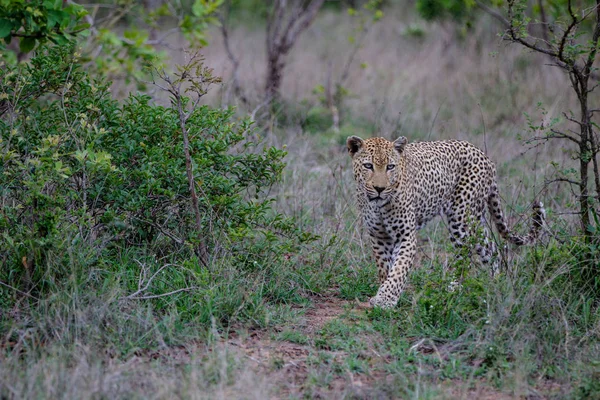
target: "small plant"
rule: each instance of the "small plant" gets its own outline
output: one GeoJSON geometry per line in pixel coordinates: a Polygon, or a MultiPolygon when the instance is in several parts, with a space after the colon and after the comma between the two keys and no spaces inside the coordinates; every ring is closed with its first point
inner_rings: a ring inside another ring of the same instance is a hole
{"type": "Polygon", "coordinates": [[[288,330],[282,332],[277,335],[277,340],[290,342],[302,345],[305,345],[309,343],[309,338],[301,332],[288,330]]]}

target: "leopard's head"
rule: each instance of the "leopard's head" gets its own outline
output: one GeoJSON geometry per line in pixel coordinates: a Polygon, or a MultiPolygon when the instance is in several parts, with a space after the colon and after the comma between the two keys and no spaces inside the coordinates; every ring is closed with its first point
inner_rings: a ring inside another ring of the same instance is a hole
{"type": "Polygon", "coordinates": [[[369,202],[375,202],[379,207],[387,204],[400,183],[400,178],[403,166],[401,159],[404,149],[408,141],[405,137],[400,137],[392,142],[382,138],[372,138],[364,140],[356,136],[352,136],[347,139],[347,147],[353,163],[353,170],[359,194],[365,196],[369,202]]]}

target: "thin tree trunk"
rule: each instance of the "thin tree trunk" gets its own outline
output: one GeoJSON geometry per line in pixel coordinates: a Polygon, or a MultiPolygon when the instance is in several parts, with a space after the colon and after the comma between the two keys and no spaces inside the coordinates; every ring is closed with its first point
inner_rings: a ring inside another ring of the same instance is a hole
{"type": "Polygon", "coordinates": [[[195,182],[193,174],[193,169],[191,157],[188,132],[186,126],[186,117],[181,100],[181,96],[177,96],[177,104],[180,122],[180,126],[182,133],[187,176],[191,198],[192,206],[195,216],[196,228],[198,232],[198,245],[197,252],[202,264],[206,266],[208,265],[208,253],[205,241],[202,235],[202,217],[199,208],[198,198],[195,187],[195,182]]]}
{"type": "Polygon", "coordinates": [[[592,149],[592,159],[593,165],[594,179],[596,194],[596,200],[600,205],[600,172],[598,164],[598,153],[600,149],[593,133],[590,137],[590,141],[592,149]]]}
{"type": "Polygon", "coordinates": [[[269,103],[276,99],[279,95],[281,85],[283,76],[283,70],[285,65],[282,59],[283,54],[271,54],[268,56],[267,75],[265,90],[266,100],[267,98],[269,103]]]}
{"type": "Polygon", "coordinates": [[[265,95],[267,103],[271,103],[279,96],[279,92],[282,82],[283,74],[283,70],[285,66],[285,58],[296,42],[300,34],[308,28],[315,18],[318,11],[324,3],[324,0],[311,0],[307,5],[301,0],[292,0],[292,5],[288,5],[286,0],[275,0],[270,14],[267,21],[267,33],[266,37],[267,59],[267,72],[265,86],[265,95]]]}
{"type": "Polygon", "coordinates": [[[594,149],[590,149],[590,134],[593,134],[588,104],[588,82],[589,76],[584,74],[579,70],[576,69],[571,73],[573,86],[577,94],[580,105],[580,132],[579,153],[579,164],[580,180],[579,184],[580,190],[580,209],[581,213],[580,218],[581,227],[587,242],[591,242],[591,234],[588,229],[590,225],[590,214],[589,191],[588,184],[589,176],[590,152],[594,149]]]}

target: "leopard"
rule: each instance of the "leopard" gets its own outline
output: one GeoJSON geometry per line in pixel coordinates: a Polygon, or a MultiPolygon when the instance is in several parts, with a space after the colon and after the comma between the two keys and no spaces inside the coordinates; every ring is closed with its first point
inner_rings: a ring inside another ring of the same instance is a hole
{"type": "Polygon", "coordinates": [[[465,248],[469,237],[477,238],[474,248],[482,263],[487,264],[498,260],[498,250],[495,241],[491,239],[486,222],[486,207],[500,236],[505,240],[517,246],[528,245],[537,242],[545,222],[545,210],[542,201],[534,201],[532,205],[531,225],[528,234],[519,235],[509,230],[503,211],[497,183],[497,174],[495,165],[483,151],[467,141],[451,140],[411,142],[403,135],[392,141],[379,137],[364,139],[351,135],[347,140],[347,149],[352,161],[353,174],[356,184],[357,203],[372,246],[377,266],[379,286],[376,295],[369,300],[370,307],[391,308],[395,307],[407,283],[407,278],[412,269],[417,249],[417,231],[436,216],[441,215],[446,218],[451,241],[456,248],[465,248]]]}

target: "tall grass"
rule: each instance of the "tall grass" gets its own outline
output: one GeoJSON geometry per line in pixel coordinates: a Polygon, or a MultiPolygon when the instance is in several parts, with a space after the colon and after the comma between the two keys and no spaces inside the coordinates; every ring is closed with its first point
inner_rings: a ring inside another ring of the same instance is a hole
{"type": "MultiPolygon", "coordinates": [[[[186,262],[164,272],[155,283],[162,289],[190,278],[199,290],[155,299],[131,299],[143,267],[154,273],[165,263],[140,248],[123,249],[117,258],[106,260],[72,246],[68,254],[69,278],[47,297],[34,299],[0,287],[0,396],[11,398],[258,398],[315,395],[335,397],[469,397],[474,389],[513,396],[599,397],[600,314],[597,300],[574,282],[578,269],[576,227],[567,215],[575,198],[565,187],[549,186],[541,195],[549,210],[549,233],[537,248],[503,251],[509,269],[496,279],[477,263],[456,264],[442,219],[435,220],[419,234],[420,248],[410,285],[395,311],[353,309],[356,300],[365,301],[377,289],[375,267],[355,204],[350,162],[343,143],[347,135],[407,136],[409,140],[466,139],[484,149],[498,166],[500,187],[511,223],[524,230],[528,206],[557,168],[568,168],[573,164],[568,148],[549,144],[530,149],[519,139],[527,137],[527,115],[547,122],[575,106],[565,75],[544,65],[545,60],[503,43],[495,34],[501,29],[485,16],[465,35],[444,24],[424,24],[408,7],[391,7],[366,37],[345,85],[349,93],[342,103],[340,132],[334,131],[314,88],[325,83],[329,63],[335,78],[353,47],[347,39],[354,29],[347,15],[325,10],[294,48],[285,72],[282,107],[262,132],[266,145],[285,146],[288,153],[282,181],[272,188],[274,209],[295,219],[298,227],[321,237],[307,247],[292,248],[275,262],[245,265],[228,258],[213,266],[214,274],[185,274],[186,262]],[[310,355],[305,359],[291,361],[306,372],[298,386],[288,380],[280,363],[249,354],[231,341],[231,337],[284,331],[273,340],[294,342],[310,355]],[[309,307],[316,307],[329,295],[344,301],[348,309],[328,325],[298,334],[298,322],[309,307]],[[460,270],[467,271],[457,290],[448,290],[460,270]]],[[[240,24],[231,33],[233,47],[241,61],[240,80],[249,97],[260,104],[265,68],[264,33],[260,27],[240,24]]],[[[211,92],[207,101],[217,105],[227,100],[243,115],[247,110],[227,96],[230,65],[216,32],[205,52],[207,64],[225,79],[223,88],[211,92]]],[[[186,56],[173,52],[173,63],[182,63],[186,56]]],[[[164,95],[153,93],[154,102],[166,102],[164,95]]]]}

